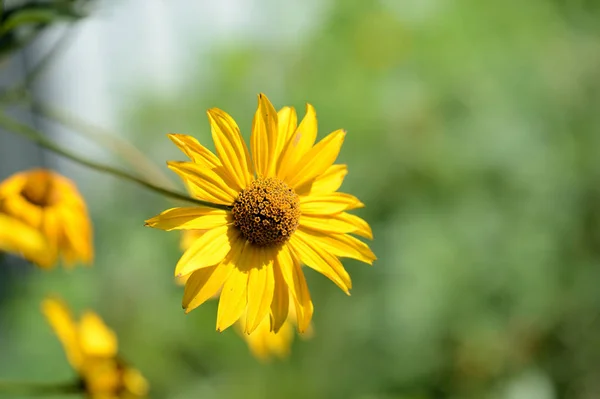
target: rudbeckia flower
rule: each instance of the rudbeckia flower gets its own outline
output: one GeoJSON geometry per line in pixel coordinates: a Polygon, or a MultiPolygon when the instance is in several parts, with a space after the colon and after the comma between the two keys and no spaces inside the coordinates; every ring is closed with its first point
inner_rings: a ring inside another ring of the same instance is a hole
{"type": "Polygon", "coordinates": [[[128,367],[118,356],[118,346],[116,334],[107,327],[98,315],[89,311],[85,312],[79,321],[74,320],[67,306],[61,301],[57,299],[46,299],[41,306],[49,323],[63,345],[68,361],[78,374],[84,391],[90,399],[132,399],[144,397],[148,390],[148,384],[142,375],[135,369],[128,367]]]}
{"type": "Polygon", "coordinates": [[[0,213],[0,251],[23,255],[23,257],[44,267],[49,267],[53,262],[52,250],[44,236],[37,230],[24,223],[19,220],[0,213]]]}
{"type": "Polygon", "coordinates": [[[17,173],[0,183],[0,214],[4,214],[18,220],[40,232],[47,242],[50,250],[50,262],[40,262],[33,259],[39,266],[47,268],[53,266],[61,255],[65,266],[70,266],[77,262],[90,263],[93,257],[92,236],[91,223],[88,216],[85,202],[79,193],[75,185],[68,179],[54,172],[44,169],[34,169],[29,171],[17,173]]]}
{"type": "Polygon", "coordinates": [[[221,208],[202,206],[172,208],[147,221],[145,225],[166,230],[180,229],[205,231],[183,254],[175,268],[176,277],[189,275],[184,291],[183,306],[188,313],[221,290],[217,318],[217,331],[223,331],[245,314],[244,331],[250,335],[266,317],[270,317],[270,329],[277,333],[288,317],[290,291],[296,311],[299,331],[303,332],[309,327],[313,312],[313,305],[301,265],[305,265],[328,277],[348,295],[351,287],[351,278],[340,261],[340,257],[352,258],[370,264],[376,259],[367,245],[352,235],[372,238],[371,228],[364,220],[347,212],[365,206],[355,196],[337,192],[347,171],[346,165],[334,165],[346,133],[342,130],[334,131],[316,144],[317,120],[314,108],[308,104],[306,115],[298,126],[294,108],[286,107],[277,112],[265,95],[261,94],[252,127],[251,142],[251,157],[236,122],[226,113],[219,109],[209,109],[208,114],[217,155],[213,154],[192,137],[180,134],[170,134],[170,139],[190,158],[190,162],[168,162],[168,166],[180,176],[194,197],[215,204],[221,208]]]}

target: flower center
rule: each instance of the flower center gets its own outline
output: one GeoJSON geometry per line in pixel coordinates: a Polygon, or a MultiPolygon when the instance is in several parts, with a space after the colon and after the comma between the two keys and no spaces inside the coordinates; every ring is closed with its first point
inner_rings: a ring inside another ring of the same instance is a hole
{"type": "Polygon", "coordinates": [[[233,205],[232,214],[234,224],[241,232],[244,237],[252,244],[259,246],[272,246],[286,242],[298,226],[300,213],[299,198],[292,188],[282,181],[274,178],[261,178],[254,181],[245,189],[240,192],[233,205]]]}
{"type": "Polygon", "coordinates": [[[54,186],[54,183],[49,176],[45,176],[38,179],[29,178],[21,191],[21,196],[26,200],[32,204],[42,207],[50,206],[57,202],[58,193],[54,186]]]}

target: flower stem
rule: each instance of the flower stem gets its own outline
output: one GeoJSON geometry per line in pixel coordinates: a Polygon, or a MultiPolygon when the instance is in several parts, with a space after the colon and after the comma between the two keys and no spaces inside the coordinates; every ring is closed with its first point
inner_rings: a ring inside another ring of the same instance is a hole
{"type": "Polygon", "coordinates": [[[60,124],[75,133],[85,137],[93,141],[97,144],[107,149],[127,162],[131,168],[147,181],[156,181],[166,188],[171,189],[175,187],[173,183],[145,154],[119,135],[108,131],[105,129],[94,125],[63,110],[48,103],[44,103],[37,101],[30,103],[33,112],[48,120],[60,124]]]}
{"type": "Polygon", "coordinates": [[[231,206],[220,204],[215,204],[210,202],[192,198],[186,195],[161,187],[137,177],[123,170],[89,160],[61,147],[50,140],[44,137],[41,133],[27,125],[21,123],[15,120],[2,111],[0,111],[0,126],[7,130],[20,135],[57,154],[89,168],[127,180],[138,184],[147,189],[151,190],[168,197],[201,205],[217,209],[230,210],[231,206]]]}
{"type": "Polygon", "coordinates": [[[78,393],[83,391],[83,385],[78,381],[62,383],[50,383],[26,382],[0,381],[0,393],[7,393],[17,395],[45,395],[68,394],[78,393]]]}

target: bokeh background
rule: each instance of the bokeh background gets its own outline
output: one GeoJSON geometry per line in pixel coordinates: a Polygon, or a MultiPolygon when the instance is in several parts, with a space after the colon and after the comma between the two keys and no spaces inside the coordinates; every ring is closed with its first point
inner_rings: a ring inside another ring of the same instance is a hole
{"type": "Polygon", "coordinates": [[[143,228],[143,221],[173,204],[154,193],[50,155],[7,131],[0,131],[0,179],[30,166],[48,166],[76,180],[89,205],[94,224],[96,256],[94,267],[43,272],[9,255],[0,263],[0,380],[66,381],[73,376],[60,345],[40,313],[40,301],[49,293],[61,294],[75,310],[94,309],[119,335],[121,353],[149,378],[152,398],[315,398],[404,399],[469,398],[509,399],[600,398],[600,6],[593,0],[515,1],[436,0],[322,1],[231,0],[219,2],[142,0],[97,2],[89,16],[73,24],[62,23],[48,30],[25,48],[3,59],[2,82],[6,87],[18,83],[47,49],[66,32],[71,42],[29,90],[33,97],[104,129],[89,137],[38,116],[32,104],[11,105],[11,113],[68,147],[94,159],[117,165],[182,190],[182,184],[165,168],[165,161],[184,158],[165,136],[167,132],[189,133],[213,150],[205,109],[218,106],[232,114],[248,139],[258,92],[265,92],[277,107],[292,105],[303,115],[306,101],[317,107],[320,137],[340,127],[349,131],[339,160],[351,170],[341,189],[361,198],[367,207],[356,212],[372,224],[375,238],[371,246],[379,259],[372,268],[351,260],[343,261],[355,281],[351,298],[312,270],[306,272],[315,305],[314,336],[309,340],[295,339],[290,359],[264,364],[255,361],[235,329],[215,333],[216,301],[185,316],[180,305],[182,289],[173,283],[173,268],[179,256],[179,234],[143,228]],[[155,166],[133,162],[135,150],[125,150],[125,160],[98,144],[108,136],[131,141],[155,166]]]}

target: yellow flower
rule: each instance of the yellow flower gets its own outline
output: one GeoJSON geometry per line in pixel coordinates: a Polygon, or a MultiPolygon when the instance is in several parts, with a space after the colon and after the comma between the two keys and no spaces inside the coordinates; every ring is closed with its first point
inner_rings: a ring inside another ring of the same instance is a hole
{"type": "Polygon", "coordinates": [[[245,333],[252,333],[266,317],[271,316],[270,330],[278,332],[288,316],[290,291],[295,307],[300,333],[309,327],[313,312],[313,306],[301,265],[306,265],[328,277],[349,295],[351,279],[338,257],[352,258],[371,264],[376,258],[367,245],[348,233],[372,239],[371,229],[363,219],[345,212],[365,205],[352,195],[336,192],[348,170],[345,165],[334,165],[345,136],[343,129],[333,132],[316,144],[317,122],[314,107],[307,105],[307,114],[298,126],[294,108],[286,107],[277,112],[267,98],[261,93],[253,122],[251,140],[252,160],[235,121],[220,109],[209,109],[208,116],[218,157],[201,145],[193,137],[179,134],[168,135],[172,141],[190,158],[192,162],[168,162],[168,166],[179,175],[196,198],[222,205],[225,209],[199,206],[169,209],[146,222],[148,226],[163,229],[206,230],[184,253],[175,268],[175,276],[190,275],[185,287],[183,306],[188,312],[202,304],[221,289],[217,320],[217,331],[223,331],[245,314],[245,333]]]}
{"type": "Polygon", "coordinates": [[[44,267],[49,267],[53,262],[52,250],[44,236],[37,230],[24,223],[19,220],[0,213],[0,251],[10,252],[20,254],[25,258],[44,267]]]}
{"type": "Polygon", "coordinates": [[[39,231],[48,243],[50,250],[49,261],[42,262],[30,257],[35,262],[40,266],[48,268],[53,266],[61,255],[65,266],[70,266],[76,262],[90,263],[93,257],[92,234],[91,225],[87,212],[86,205],[74,184],[68,179],[54,172],[43,169],[34,169],[29,171],[17,173],[0,183],[0,214],[4,214],[18,220],[39,231]]]}
{"type": "Polygon", "coordinates": [[[66,305],[58,299],[46,299],[42,305],[43,312],[62,344],[69,362],[79,375],[86,392],[91,399],[130,399],[144,397],[148,390],[148,384],[142,375],[136,370],[125,365],[118,355],[118,347],[117,338],[113,331],[108,328],[99,316],[92,312],[88,311],[83,314],[79,322],[75,321],[66,305]]]}

